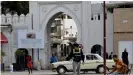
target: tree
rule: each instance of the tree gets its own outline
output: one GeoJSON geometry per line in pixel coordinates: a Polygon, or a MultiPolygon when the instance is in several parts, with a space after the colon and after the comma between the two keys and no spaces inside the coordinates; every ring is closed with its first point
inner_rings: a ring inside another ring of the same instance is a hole
{"type": "Polygon", "coordinates": [[[2,14],[4,14],[11,13],[12,15],[16,13],[19,15],[21,14],[25,14],[25,16],[28,12],[29,14],[29,1],[2,1],[1,4],[1,8],[2,14]]]}
{"type": "Polygon", "coordinates": [[[5,52],[1,51],[1,55],[2,57],[6,56],[5,52]]]}
{"type": "Polygon", "coordinates": [[[16,60],[17,59],[19,59],[17,63],[20,63],[20,59],[21,61],[20,57],[26,54],[25,53],[23,50],[17,50],[15,53],[16,60]]]}

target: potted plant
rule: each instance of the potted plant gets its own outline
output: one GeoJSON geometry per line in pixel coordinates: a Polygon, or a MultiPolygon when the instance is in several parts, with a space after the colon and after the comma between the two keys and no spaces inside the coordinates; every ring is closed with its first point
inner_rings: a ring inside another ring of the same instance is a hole
{"type": "Polygon", "coordinates": [[[14,53],[19,56],[20,56],[25,54],[26,53],[22,50],[18,50],[14,53]]]}
{"type": "Polygon", "coordinates": [[[5,51],[4,53],[1,49],[1,65],[3,72],[4,70],[4,68],[3,57],[6,56],[5,51]]]}

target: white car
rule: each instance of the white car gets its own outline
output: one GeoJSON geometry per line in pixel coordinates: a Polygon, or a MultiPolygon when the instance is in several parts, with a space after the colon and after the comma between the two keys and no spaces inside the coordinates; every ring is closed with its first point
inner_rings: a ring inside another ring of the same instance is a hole
{"type": "MultiPolygon", "coordinates": [[[[97,73],[103,73],[104,71],[104,64],[103,59],[100,55],[96,54],[85,54],[84,57],[85,55],[84,62],[84,66],[81,61],[81,71],[95,71],[97,73]]],[[[72,62],[74,61],[71,60],[69,61],[63,61],[52,63],[53,67],[54,70],[55,68],[58,74],[65,74],[65,72],[69,72],[73,71],[72,62]]],[[[115,64],[113,60],[106,60],[106,65],[108,70],[113,68],[112,67],[114,64],[115,66],[115,64]]]]}

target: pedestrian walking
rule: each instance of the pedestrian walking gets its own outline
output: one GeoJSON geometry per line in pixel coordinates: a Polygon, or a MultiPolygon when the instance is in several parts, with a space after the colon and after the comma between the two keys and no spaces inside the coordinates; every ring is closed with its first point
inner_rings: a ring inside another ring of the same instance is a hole
{"type": "Polygon", "coordinates": [[[32,74],[32,69],[33,67],[32,62],[33,64],[31,56],[28,54],[26,57],[27,62],[27,66],[29,74],[32,74]]]}
{"type": "Polygon", "coordinates": [[[50,63],[53,63],[58,61],[56,56],[53,52],[51,59],[50,57],[50,63]]]}
{"type": "Polygon", "coordinates": [[[129,69],[128,65],[129,66],[128,53],[126,48],[125,48],[123,53],[122,51],[122,58],[123,64],[124,62],[127,66],[127,70],[129,69]]]}
{"type": "Polygon", "coordinates": [[[82,64],[84,64],[84,57],[83,53],[81,48],[78,47],[80,46],[76,43],[73,44],[74,48],[75,49],[72,49],[70,54],[69,55],[66,59],[67,60],[71,60],[69,59],[73,58],[73,75],[80,75],[80,69],[81,59],[83,62],[82,64]]]}
{"type": "Polygon", "coordinates": [[[113,57],[113,52],[111,52],[110,56],[109,54],[109,59],[112,59],[113,57]]]}
{"type": "Polygon", "coordinates": [[[59,61],[57,60],[57,56],[53,53],[51,58],[50,59],[50,60],[52,71],[55,71],[52,66],[52,63],[59,61]]]}
{"type": "Polygon", "coordinates": [[[116,54],[115,56],[114,54],[113,59],[115,63],[115,65],[113,69],[109,74],[112,74],[113,72],[113,75],[118,75],[120,73],[125,74],[127,69],[126,66],[127,65],[123,63],[122,60],[120,60],[116,54]]]}
{"type": "Polygon", "coordinates": [[[106,59],[108,59],[108,53],[106,51],[106,59]]]}

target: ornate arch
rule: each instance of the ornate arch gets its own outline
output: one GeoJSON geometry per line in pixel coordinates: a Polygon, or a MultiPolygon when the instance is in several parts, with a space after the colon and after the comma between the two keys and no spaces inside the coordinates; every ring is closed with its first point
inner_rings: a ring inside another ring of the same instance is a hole
{"type": "Polygon", "coordinates": [[[59,13],[62,12],[66,14],[67,14],[72,17],[75,22],[77,26],[78,32],[78,42],[81,42],[81,29],[82,31],[81,27],[82,27],[80,22],[78,18],[74,12],[67,7],[62,5],[58,5],[56,6],[49,11],[44,18],[42,23],[41,24],[42,27],[44,31],[45,31],[45,30],[47,27],[47,25],[49,21],[54,15],[59,13]]]}

